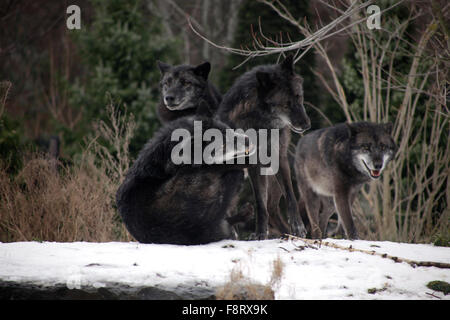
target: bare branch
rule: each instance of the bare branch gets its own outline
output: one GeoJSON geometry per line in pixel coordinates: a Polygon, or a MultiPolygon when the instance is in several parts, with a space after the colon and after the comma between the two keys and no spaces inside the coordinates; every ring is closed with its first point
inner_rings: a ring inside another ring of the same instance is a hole
{"type": "MultiPolygon", "coordinates": [[[[261,26],[260,30],[261,37],[274,46],[263,45],[255,36],[253,36],[256,47],[254,50],[233,48],[215,43],[200,33],[193,25],[190,18],[188,18],[188,23],[193,32],[209,44],[219,49],[227,51],[231,53],[253,58],[252,57],[284,53],[288,51],[296,50],[306,48],[307,50],[319,42],[331,36],[344,31],[349,28],[365,20],[367,18],[363,18],[340,28],[333,32],[332,31],[345,21],[356,13],[370,5],[374,1],[370,0],[358,5],[354,1],[342,15],[325,26],[315,32],[310,34],[300,41],[285,43],[271,39],[270,39],[263,34],[261,26]]],[[[260,0],[260,2],[266,4],[272,8],[282,17],[299,28],[304,29],[292,16],[283,12],[271,2],[264,0],[260,0]]]]}

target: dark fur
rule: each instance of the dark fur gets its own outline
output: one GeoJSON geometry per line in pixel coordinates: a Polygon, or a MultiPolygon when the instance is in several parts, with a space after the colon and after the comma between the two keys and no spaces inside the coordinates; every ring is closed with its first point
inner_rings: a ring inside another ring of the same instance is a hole
{"type": "MultiPolygon", "coordinates": [[[[291,55],[279,65],[269,65],[259,66],[244,74],[238,78],[230,89],[224,96],[217,114],[220,119],[234,128],[249,129],[280,129],[280,167],[276,177],[288,203],[288,219],[292,234],[304,236],[306,231],[297,211],[297,202],[293,191],[287,154],[287,150],[290,140],[290,129],[298,132],[302,132],[310,127],[310,122],[303,105],[303,99],[302,78],[295,74],[291,55]]],[[[248,169],[256,202],[256,236],[260,239],[266,239],[268,235],[268,216],[267,205],[268,179],[272,180],[270,185],[279,188],[273,177],[261,176],[257,166],[248,169]]]]}
{"type": "Polygon", "coordinates": [[[203,101],[207,108],[207,113],[211,114],[215,113],[221,101],[222,97],[218,90],[208,81],[208,76],[211,68],[209,62],[206,62],[197,66],[183,65],[171,66],[162,62],[158,61],[158,66],[161,72],[160,89],[160,101],[157,111],[159,119],[163,124],[185,116],[189,116],[200,113],[197,110],[203,101]],[[169,109],[172,105],[180,102],[185,101],[181,111],[177,106],[173,106],[174,110],[169,109]]]}
{"type": "Polygon", "coordinates": [[[203,129],[214,128],[225,130],[226,126],[218,121],[205,117],[186,117],[174,121],[161,128],[145,146],[128,172],[116,195],[118,209],[129,232],[140,242],[146,243],[195,244],[201,244],[233,237],[231,224],[241,221],[232,215],[235,210],[239,192],[244,178],[243,168],[231,165],[205,165],[175,165],[171,160],[171,150],[178,142],[171,141],[171,134],[174,129],[184,128],[193,133],[193,119],[202,120],[203,129]]]}
{"type": "Polygon", "coordinates": [[[327,225],[330,217],[334,212],[338,213],[339,221],[343,226],[347,237],[351,239],[358,239],[358,234],[354,224],[351,212],[351,206],[360,189],[364,184],[378,177],[371,177],[371,171],[365,169],[365,165],[361,161],[359,156],[366,156],[371,159],[370,165],[378,168],[377,175],[381,175],[384,154],[387,158],[384,167],[391,160],[396,151],[396,146],[390,135],[392,124],[376,124],[365,122],[350,124],[341,124],[331,127],[314,131],[301,138],[296,146],[296,160],[295,169],[300,196],[299,203],[299,211],[308,216],[311,229],[311,237],[320,238],[325,235],[327,225]]]}

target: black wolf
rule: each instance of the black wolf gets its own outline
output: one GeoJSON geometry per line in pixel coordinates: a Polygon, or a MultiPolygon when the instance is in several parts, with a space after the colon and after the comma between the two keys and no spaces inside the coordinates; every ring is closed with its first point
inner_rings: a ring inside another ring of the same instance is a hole
{"type": "Polygon", "coordinates": [[[351,239],[357,239],[358,235],[352,218],[351,207],[354,200],[363,184],[379,178],[389,161],[393,158],[397,148],[391,136],[392,124],[377,124],[366,122],[360,122],[351,124],[344,123],[311,132],[300,139],[296,148],[296,160],[295,169],[300,196],[299,203],[299,210],[307,213],[311,228],[311,237],[316,238],[324,237],[329,218],[334,212],[338,212],[339,222],[342,223],[347,237],[351,239]]]}
{"type": "MultiPolygon", "coordinates": [[[[293,57],[289,56],[280,64],[258,66],[247,72],[237,79],[233,85],[224,96],[216,116],[220,119],[234,128],[249,129],[280,129],[279,154],[279,161],[280,167],[276,177],[283,192],[286,197],[288,210],[288,218],[291,233],[302,236],[306,234],[305,228],[297,212],[297,201],[293,190],[287,154],[290,138],[290,130],[300,133],[310,128],[310,120],[305,111],[303,104],[303,97],[302,78],[294,72],[293,57]]],[[[256,238],[265,240],[268,236],[268,214],[267,207],[268,179],[275,180],[259,174],[258,167],[252,166],[248,171],[256,202],[256,238]]],[[[274,180],[271,185],[277,184],[274,180]]]]}
{"type": "MultiPolygon", "coordinates": [[[[192,134],[194,128],[193,124],[194,120],[202,121],[203,130],[215,128],[223,132],[229,127],[222,123],[209,117],[194,116],[177,119],[167,124],[155,133],[154,137],[144,146],[137,159],[129,170],[124,181],[117,191],[116,198],[118,209],[128,230],[141,243],[164,243],[189,245],[206,243],[223,239],[233,237],[231,225],[240,221],[237,215],[234,215],[240,189],[244,180],[243,168],[237,165],[223,164],[183,164],[175,165],[171,155],[173,148],[179,143],[172,140],[172,132],[176,129],[186,129],[192,134]]],[[[232,153],[227,151],[226,157],[231,158],[245,157],[249,156],[249,150],[244,147],[251,148],[250,141],[244,141],[244,145],[237,144],[232,153]]],[[[186,143],[191,147],[194,139],[188,139],[186,143]]],[[[202,141],[202,150],[206,147],[202,141]]]]}
{"type": "Polygon", "coordinates": [[[217,109],[221,101],[222,97],[218,90],[207,80],[211,69],[209,61],[196,66],[184,65],[173,66],[159,61],[157,63],[161,73],[160,88],[161,96],[157,111],[160,122],[165,123],[181,117],[198,114],[197,109],[201,102],[205,104],[209,110],[212,115],[217,109]]]}

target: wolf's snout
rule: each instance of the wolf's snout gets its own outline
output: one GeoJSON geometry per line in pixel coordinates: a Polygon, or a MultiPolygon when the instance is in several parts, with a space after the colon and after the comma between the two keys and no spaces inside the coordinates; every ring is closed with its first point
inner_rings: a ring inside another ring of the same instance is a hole
{"type": "Polygon", "coordinates": [[[296,131],[300,131],[300,133],[302,133],[310,129],[311,128],[311,124],[309,120],[307,121],[305,121],[301,123],[298,127],[298,128],[301,129],[296,131]]]}
{"type": "Polygon", "coordinates": [[[172,106],[174,104],[175,98],[172,96],[165,96],[164,98],[166,105],[172,106]]]}
{"type": "Polygon", "coordinates": [[[381,170],[382,168],[382,162],[374,162],[373,165],[374,169],[377,170],[381,170]]]}
{"type": "Polygon", "coordinates": [[[302,129],[305,131],[310,129],[311,127],[311,123],[309,119],[302,125],[302,129]]]}

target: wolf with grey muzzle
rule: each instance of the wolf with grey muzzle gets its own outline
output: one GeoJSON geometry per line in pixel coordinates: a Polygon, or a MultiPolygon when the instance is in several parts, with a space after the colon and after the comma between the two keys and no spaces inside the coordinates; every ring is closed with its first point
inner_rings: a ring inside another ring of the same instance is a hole
{"type": "Polygon", "coordinates": [[[300,196],[299,203],[299,210],[304,218],[309,220],[311,237],[316,238],[322,238],[325,234],[329,219],[333,213],[337,212],[339,219],[339,224],[343,226],[346,236],[351,239],[357,239],[358,235],[352,217],[351,207],[354,200],[362,186],[369,181],[379,179],[383,171],[395,155],[397,148],[391,136],[392,124],[378,124],[366,122],[351,123],[345,123],[314,131],[301,138],[296,146],[295,169],[300,196]]]}
{"type": "Polygon", "coordinates": [[[218,90],[207,80],[211,69],[210,62],[205,62],[196,66],[186,65],[177,65],[173,66],[158,60],[158,67],[161,73],[160,88],[161,95],[158,110],[158,115],[161,122],[166,123],[185,116],[191,116],[199,113],[198,107],[202,105],[206,106],[205,110],[208,116],[214,114],[220,104],[222,97],[218,90]]]}
{"type": "MultiPolygon", "coordinates": [[[[262,175],[259,166],[249,167],[248,172],[254,194],[256,209],[256,220],[255,237],[260,240],[267,239],[269,235],[268,223],[269,213],[267,209],[269,193],[273,193],[272,188],[280,189],[281,193],[285,197],[287,205],[287,214],[290,233],[299,236],[306,236],[306,230],[297,211],[297,203],[292,184],[291,175],[288,159],[288,147],[291,140],[291,132],[302,133],[310,128],[311,123],[303,104],[303,78],[295,72],[294,58],[291,54],[278,64],[257,66],[239,77],[224,96],[217,112],[217,117],[233,128],[246,130],[251,129],[279,130],[278,151],[271,155],[279,158],[279,170],[274,175],[262,175]]],[[[272,149],[272,143],[267,143],[266,147],[272,149]]],[[[257,143],[258,149],[264,144],[257,143]]]]}

